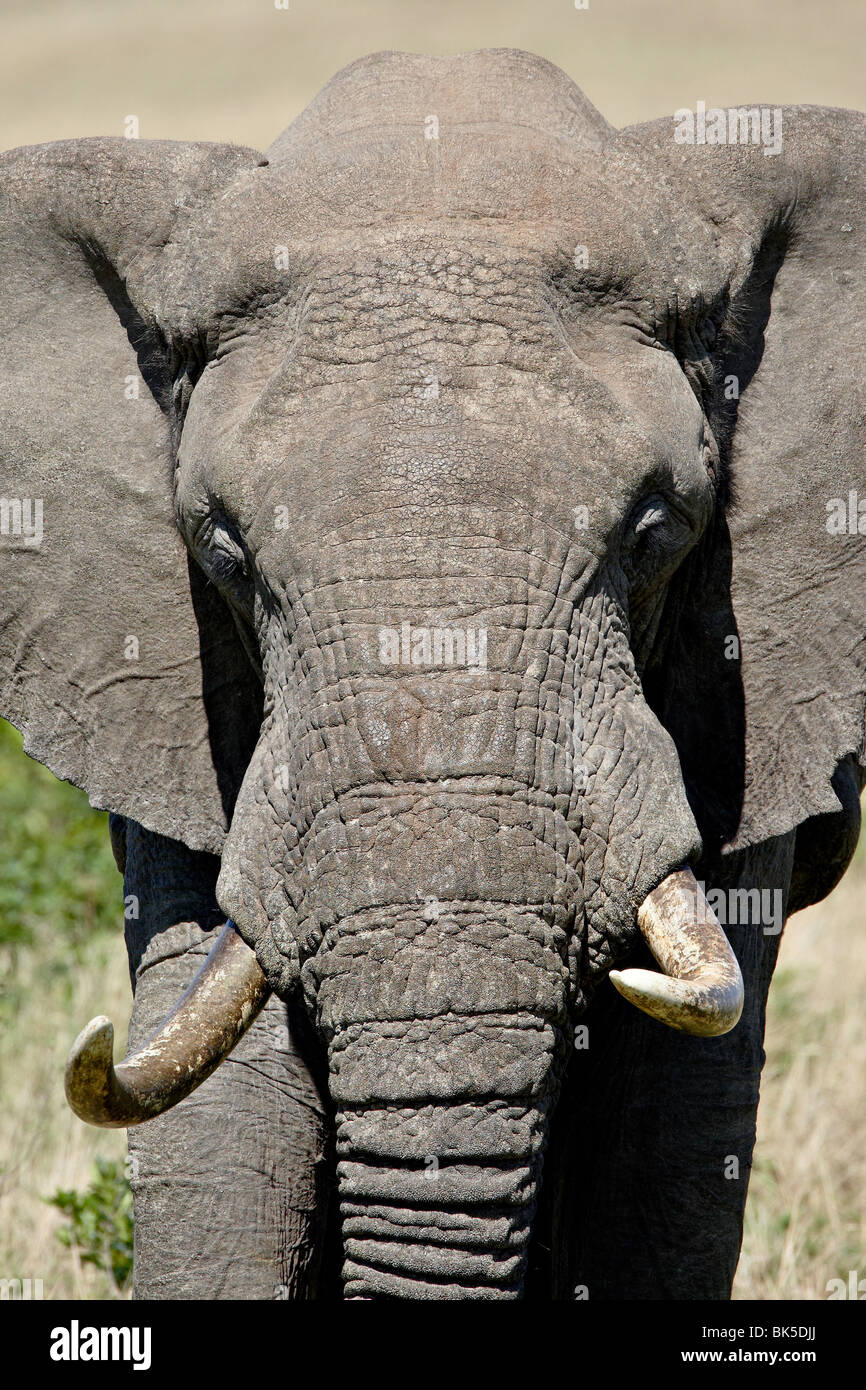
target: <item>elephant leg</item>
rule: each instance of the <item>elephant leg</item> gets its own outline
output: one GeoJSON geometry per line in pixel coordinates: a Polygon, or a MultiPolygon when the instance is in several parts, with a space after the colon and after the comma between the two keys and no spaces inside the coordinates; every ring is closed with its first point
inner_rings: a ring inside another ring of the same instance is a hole
{"type": "MultiPolygon", "coordinates": [[[[554,1298],[728,1300],[739,1256],[755,1133],[767,995],[781,940],[778,930],[768,934],[757,924],[726,927],[743,972],[746,1003],[741,1023],[723,1038],[701,1039],[675,1032],[625,1004],[611,988],[602,988],[584,1018],[586,1049],[574,1052],[555,1121],[545,1214],[553,1265],[545,1277],[554,1298]]],[[[788,837],[773,846],[772,858],[738,880],[764,883],[780,885],[782,912],[790,878],[793,841],[788,837]]]]}
{"type": "MultiPolygon", "coordinates": [[[[308,1298],[319,1294],[326,1209],[326,1108],[309,1059],[314,1051],[303,1021],[274,996],[223,1066],[176,1108],[128,1132],[135,1221],[135,1297],[150,1299],[243,1299],[308,1298]]],[[[219,861],[146,831],[133,822],[125,822],[126,932],[135,997],[130,1028],[130,1047],[138,1046],[171,1010],[208,953],[223,920],[212,894],[219,861]]],[[[116,853],[123,836],[113,827],[116,853]]]]}

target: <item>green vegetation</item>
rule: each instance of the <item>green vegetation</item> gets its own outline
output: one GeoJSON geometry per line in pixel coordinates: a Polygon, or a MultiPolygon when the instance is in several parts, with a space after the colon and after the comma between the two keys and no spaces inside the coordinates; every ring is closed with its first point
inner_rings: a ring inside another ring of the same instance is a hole
{"type": "Polygon", "coordinates": [[[67,1049],[84,1023],[95,1014],[106,1010],[119,1024],[118,1048],[124,1047],[123,1024],[129,1012],[130,991],[122,935],[122,884],[109,845],[106,814],[92,810],[84,793],[55,779],[52,774],[22,754],[20,734],[0,720],[0,1095],[0,1277],[41,1278],[46,1298],[119,1298],[123,1284],[123,1251],[128,1244],[131,1215],[119,1189],[111,1197],[112,1174],[121,1174],[126,1147],[124,1132],[98,1131],[80,1123],[67,1108],[63,1092],[63,1070],[67,1049]],[[45,1196],[59,1191],[69,1198],[65,1223],[62,1208],[45,1196]],[[88,1192],[95,1161],[108,1164],[88,1192]],[[56,1238],[61,1230],[71,1238],[65,1247],[56,1238]]]}
{"type": "Polygon", "coordinates": [[[69,1224],[57,1231],[57,1238],[66,1247],[76,1246],[83,1263],[88,1263],[110,1274],[117,1289],[123,1293],[132,1277],[133,1239],[132,1195],[124,1165],[99,1156],[94,1164],[94,1179],[86,1191],[60,1190],[46,1200],[64,1214],[69,1224]]]}
{"type": "Polygon", "coordinates": [[[0,719],[0,865],[0,947],[32,946],[38,921],[49,920],[74,952],[96,931],[117,930],[118,878],[108,839],[106,813],[95,812],[79,790],[61,782],[39,764],[22,760],[20,734],[10,725],[0,719]]]}

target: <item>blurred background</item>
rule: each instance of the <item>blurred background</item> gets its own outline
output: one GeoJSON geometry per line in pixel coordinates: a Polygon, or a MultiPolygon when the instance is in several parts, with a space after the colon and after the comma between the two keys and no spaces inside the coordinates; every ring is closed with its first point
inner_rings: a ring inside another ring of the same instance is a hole
{"type": "MultiPolygon", "coordinates": [[[[0,0],[0,148],[87,135],[123,135],[127,116],[138,117],[140,137],[229,141],[264,149],[342,65],[379,48],[448,53],[479,47],[525,47],[561,65],[612,123],[622,125],[667,114],[681,106],[803,102],[866,109],[866,5],[860,0],[727,0],[714,6],[677,0],[590,0],[586,10],[567,0],[292,0],[285,9],[267,0],[0,0]]],[[[130,990],[122,938],[122,885],[109,848],[105,816],[22,754],[15,730],[0,724],[0,1278],[41,1278],[45,1298],[119,1298],[128,1296],[131,1225],[123,1132],[93,1130],[78,1122],[66,1107],[61,1082],[66,1051],[80,1027],[98,1011],[122,1022],[129,1013],[130,990]]],[[[866,1028],[861,1001],[866,997],[866,856],[862,848],[845,880],[828,900],[789,922],[772,991],[757,1151],[735,1298],[822,1299],[831,1278],[866,1277],[866,1028]]]]}

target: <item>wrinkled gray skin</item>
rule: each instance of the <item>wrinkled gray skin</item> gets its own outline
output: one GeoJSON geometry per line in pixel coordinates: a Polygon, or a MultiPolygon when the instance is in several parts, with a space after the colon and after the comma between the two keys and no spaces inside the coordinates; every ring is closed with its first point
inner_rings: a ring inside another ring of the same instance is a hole
{"type": "Polygon", "coordinates": [[[227,146],[92,140],[15,151],[1,159],[3,495],[45,499],[42,545],[3,534],[2,705],[34,754],[109,810],[132,905],[126,927],[135,992],[130,1042],[140,1041],[170,1009],[230,914],[278,992],[228,1061],[178,1108],[132,1132],[138,1295],[169,1298],[374,1297],[727,1298],[736,1265],[754,1136],[766,998],[780,935],[747,920],[727,927],[745,978],[745,1015],[725,1038],[688,1038],[635,1011],[606,982],[612,964],[651,964],[635,925],[641,900],[685,860],[711,886],[778,890],[787,912],[824,896],[846,867],[858,835],[864,720],[864,538],[827,532],[827,501],[864,485],[864,117],[820,108],[785,108],[781,154],[747,144],[677,145],[671,119],[615,132],[556,67],[522,52],[491,51],[450,58],[379,54],[342,71],[266,155],[227,146]],[[384,664],[379,633],[412,626],[487,629],[487,667],[384,664]]]}

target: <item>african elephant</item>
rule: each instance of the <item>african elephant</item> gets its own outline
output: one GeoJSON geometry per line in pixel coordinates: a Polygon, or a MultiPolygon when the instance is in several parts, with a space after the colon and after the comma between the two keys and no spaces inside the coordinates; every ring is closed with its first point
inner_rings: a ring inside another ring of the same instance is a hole
{"type": "Polygon", "coordinates": [[[2,713],[24,731],[26,750],[108,810],[124,887],[134,1001],[129,1058],[114,1069],[110,1023],[95,1019],[72,1049],[66,1091],[82,1118],[131,1129],[138,1297],[425,1299],[727,1299],[736,1267],[755,1129],[766,999],[785,916],[828,893],[857,843],[864,760],[864,238],[866,123],[862,114],[814,107],[705,112],[614,130],[556,66],[521,51],[490,50],[449,58],[380,53],[343,69],[265,155],[229,145],[97,138],[16,150],[2,156],[2,713]]]}

